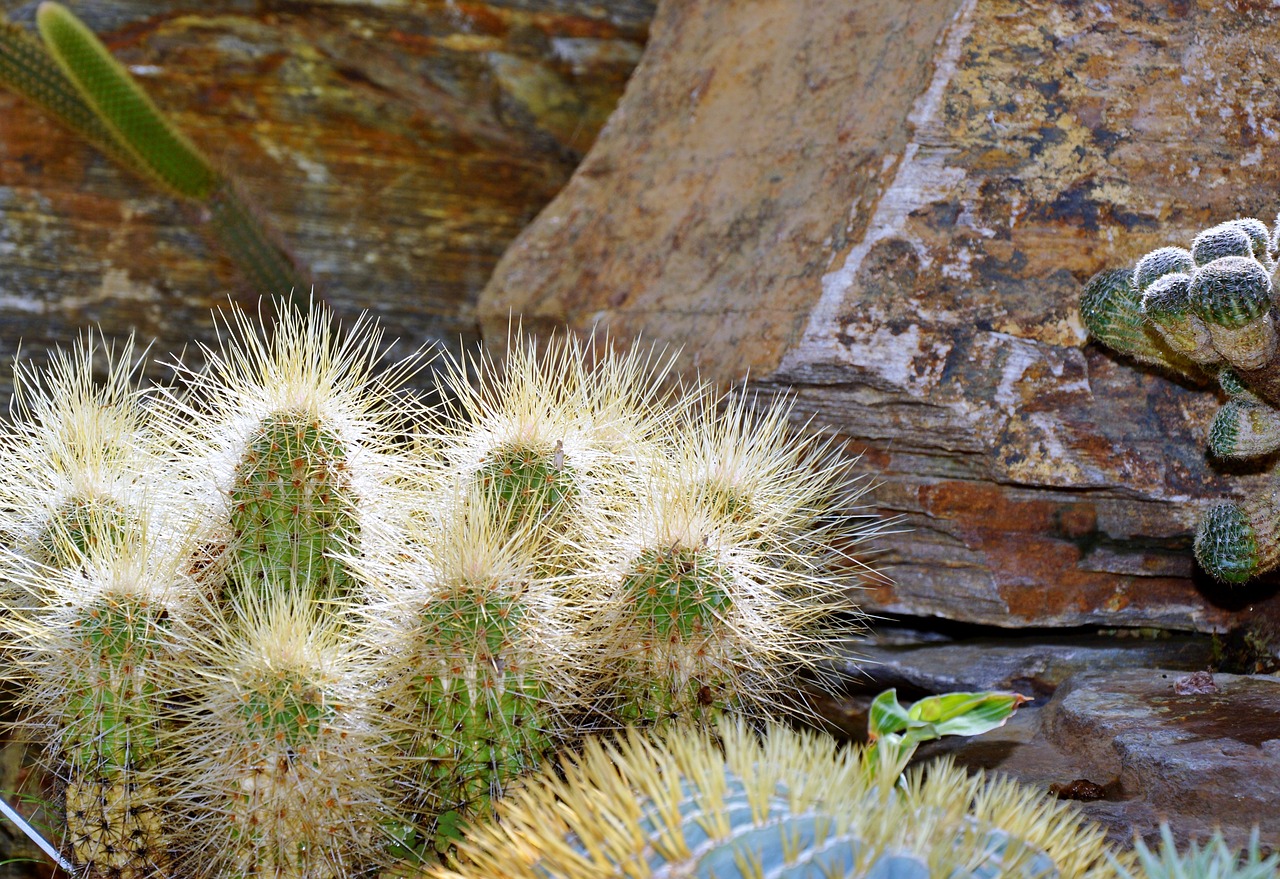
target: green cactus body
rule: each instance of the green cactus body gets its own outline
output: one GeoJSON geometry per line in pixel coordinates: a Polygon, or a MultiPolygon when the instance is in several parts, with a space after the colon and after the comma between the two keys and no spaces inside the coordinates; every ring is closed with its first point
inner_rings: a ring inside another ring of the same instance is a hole
{"type": "Polygon", "coordinates": [[[67,831],[74,859],[92,877],[147,877],[167,865],[168,855],[156,783],[165,688],[158,682],[169,647],[165,609],[139,593],[106,591],[79,608],[71,619],[62,666],[67,671],[59,748],[66,783],[65,800],[67,831]]]}
{"type": "MultiPolygon", "coordinates": [[[[504,805],[501,822],[475,828],[461,847],[459,859],[474,875],[546,879],[601,879],[623,875],[637,879],[683,876],[705,879],[783,879],[981,877],[1114,877],[1102,828],[1080,822],[1076,809],[1009,781],[973,777],[945,761],[930,765],[927,777],[914,770],[900,785],[879,777],[860,752],[837,754],[834,743],[771,726],[763,742],[742,727],[721,724],[719,740],[687,728],[677,728],[655,743],[633,732],[614,746],[593,743],[557,777],[549,774],[528,784],[504,805]]],[[[461,879],[462,874],[441,868],[429,874],[435,879],[461,879]]],[[[1114,855],[1116,865],[1131,864],[1129,857],[1114,855]]]]}
{"type": "Polygon", "coordinates": [[[434,812],[487,812],[489,799],[535,765],[550,746],[546,682],[538,676],[538,658],[524,642],[525,608],[513,584],[459,583],[444,589],[421,610],[418,622],[417,654],[413,659],[413,690],[417,701],[415,753],[424,760],[421,788],[434,812]]]}
{"type": "Polygon", "coordinates": [[[1208,437],[1208,445],[1210,453],[1222,458],[1245,458],[1268,454],[1280,448],[1280,412],[1266,405],[1246,399],[1234,399],[1229,401],[1219,410],[1210,426],[1208,437]]]}
{"type": "Polygon", "coordinates": [[[725,709],[733,695],[732,659],[724,655],[724,645],[734,640],[727,621],[732,612],[731,575],[706,547],[677,546],[645,550],[633,562],[622,583],[618,601],[625,610],[626,626],[620,628],[621,638],[631,640],[630,648],[623,651],[617,686],[621,717],[624,721],[648,723],[673,717],[703,718],[725,709]]]}
{"type": "Polygon", "coordinates": [[[1214,506],[1206,513],[1199,526],[1194,545],[1195,558],[1205,570],[1217,579],[1229,583],[1242,583],[1275,566],[1280,559],[1273,556],[1277,553],[1274,541],[1267,541],[1268,531],[1259,532],[1259,525],[1266,524],[1258,521],[1235,503],[1225,502],[1214,506]]]}
{"type": "Polygon", "coordinates": [[[347,572],[337,553],[352,548],[360,533],[348,479],[344,443],[318,420],[302,412],[280,412],[263,419],[240,460],[230,496],[233,559],[236,575],[247,581],[240,588],[257,588],[264,596],[295,592],[323,600],[342,598],[350,591],[347,572]]]}
{"type": "Polygon", "coordinates": [[[496,448],[482,464],[476,475],[483,500],[509,533],[528,529],[531,524],[553,529],[571,515],[579,493],[573,469],[565,463],[562,447],[537,449],[521,444],[512,444],[496,448]]]}
{"type": "Polygon", "coordinates": [[[135,165],[146,169],[154,178],[179,195],[203,201],[217,189],[219,177],[205,158],[171,124],[85,25],[63,7],[55,3],[45,1],[38,10],[37,21],[42,37],[65,74],[97,116],[112,132],[118,144],[135,157],[135,165]]]}

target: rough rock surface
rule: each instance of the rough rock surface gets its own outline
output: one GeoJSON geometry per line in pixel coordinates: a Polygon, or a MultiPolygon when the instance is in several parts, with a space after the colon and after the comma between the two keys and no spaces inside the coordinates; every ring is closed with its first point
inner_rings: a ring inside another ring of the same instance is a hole
{"type": "Polygon", "coordinates": [[[1010,626],[1102,625],[1224,630],[1246,619],[1280,619],[1275,581],[1228,593],[1193,572],[1191,533],[1205,503],[1259,486],[1258,473],[1225,473],[1203,456],[1203,432],[1216,405],[1213,395],[1134,367],[1087,343],[1074,308],[1083,281],[1100,269],[1127,264],[1158,244],[1187,243],[1198,229],[1234,216],[1274,216],[1280,153],[1280,9],[1244,2],[933,0],[923,3],[763,0],[747,5],[691,0],[660,5],[649,47],[614,116],[568,186],[508,250],[477,306],[486,334],[503,328],[508,312],[681,344],[703,373],[728,381],[750,376],[766,389],[794,387],[804,410],[841,433],[879,474],[878,506],[905,516],[909,531],[884,541],[894,585],[863,597],[872,610],[1010,626]]]}
{"type": "Polygon", "coordinates": [[[1128,844],[1136,833],[1150,844],[1158,842],[1158,823],[1167,820],[1177,839],[1205,839],[1219,826],[1231,845],[1245,846],[1252,826],[1258,825],[1263,846],[1280,851],[1280,735],[1280,680],[1268,676],[1204,675],[1208,685],[1179,687],[1187,672],[1169,669],[1141,668],[1082,672],[1070,678],[1043,708],[1020,711],[1006,727],[970,740],[944,740],[921,748],[922,757],[950,751],[964,765],[994,769],[1079,802],[1084,814],[1106,825],[1115,841],[1128,844]]]}
{"type": "MultiPolygon", "coordinates": [[[[234,2],[190,3],[109,1],[71,4],[173,120],[233,178],[277,228],[313,278],[317,290],[348,321],[365,308],[382,315],[389,336],[406,342],[476,340],[472,304],[505,246],[563,184],[611,111],[644,47],[653,0],[527,0],[249,4],[234,2]]],[[[32,357],[96,324],[112,335],[134,330],[164,355],[212,335],[211,308],[232,298],[250,305],[259,298],[204,231],[202,213],[126,172],[21,99],[0,89],[0,361],[8,362],[19,346],[32,357]]],[[[0,11],[31,27],[36,3],[5,0],[0,11]]],[[[8,369],[0,370],[0,409],[8,396],[8,369]]]]}

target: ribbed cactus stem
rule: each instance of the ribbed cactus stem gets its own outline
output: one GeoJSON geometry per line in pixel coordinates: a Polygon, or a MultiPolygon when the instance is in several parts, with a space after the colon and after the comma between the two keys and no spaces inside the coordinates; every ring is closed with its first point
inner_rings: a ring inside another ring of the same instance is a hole
{"type": "Polygon", "coordinates": [[[719,564],[709,547],[675,545],[645,549],[636,557],[625,574],[617,600],[625,609],[627,625],[618,629],[620,654],[613,660],[618,663],[622,719],[626,721],[648,723],[673,717],[696,719],[711,716],[729,706],[727,700],[733,697],[734,664],[737,660],[729,646],[736,642],[728,619],[732,612],[731,575],[719,564]]]}
{"type": "Polygon", "coordinates": [[[345,448],[340,438],[310,413],[285,411],[264,418],[238,463],[230,496],[234,574],[240,581],[240,589],[255,589],[265,596],[293,592],[321,600],[344,597],[351,587],[340,553],[355,547],[359,534],[347,469],[345,448]]]}
{"type": "Polygon", "coordinates": [[[1208,447],[1211,454],[1221,458],[1246,458],[1269,454],[1280,448],[1280,412],[1273,408],[1255,401],[1234,399],[1229,401],[1219,410],[1210,426],[1208,437],[1208,447]]]}
{"type": "Polygon", "coordinates": [[[1227,583],[1241,583],[1280,566],[1280,506],[1276,502],[1273,491],[1267,491],[1243,504],[1223,502],[1210,508],[1200,522],[1194,544],[1195,555],[1202,568],[1217,580],[1227,583]]]}
{"type": "Polygon", "coordinates": [[[1214,346],[1209,329],[1204,320],[1194,311],[1191,299],[1192,276],[1181,273],[1167,273],[1154,280],[1146,286],[1142,301],[1142,311],[1172,350],[1203,366],[1221,363],[1222,357],[1214,346]]]}
{"type": "Polygon", "coordinates": [[[211,196],[219,184],[219,176],[205,157],[181,134],[174,128],[118,61],[114,59],[92,32],[70,12],[56,2],[42,2],[38,10],[37,21],[42,36],[52,55],[85,102],[112,133],[116,142],[135,157],[135,166],[144,169],[156,180],[178,195],[201,201],[211,196]]]}
{"type": "Polygon", "coordinates": [[[36,600],[34,609],[14,623],[25,646],[20,664],[32,685],[25,697],[35,715],[46,717],[53,737],[52,748],[65,784],[65,822],[71,857],[89,876],[134,878],[162,872],[168,863],[169,847],[161,814],[162,794],[159,788],[164,704],[172,695],[172,658],[176,649],[169,622],[170,608],[141,562],[130,554],[96,553],[84,569],[60,572],[37,568],[24,587],[36,600]]]}

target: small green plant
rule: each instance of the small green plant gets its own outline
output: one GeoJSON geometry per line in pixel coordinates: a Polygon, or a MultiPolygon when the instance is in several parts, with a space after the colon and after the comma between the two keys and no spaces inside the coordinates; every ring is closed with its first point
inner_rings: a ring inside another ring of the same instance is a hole
{"type": "Polygon", "coordinates": [[[3,572],[7,590],[0,641],[24,696],[21,729],[42,745],[61,787],[62,855],[87,877],[214,876],[339,877],[432,857],[522,776],[590,733],[636,723],[775,714],[792,679],[832,651],[838,610],[846,630],[857,611],[825,567],[879,528],[876,520],[849,510],[847,471],[818,440],[788,439],[786,406],[748,415],[745,401],[665,384],[667,361],[559,340],[542,349],[516,338],[504,369],[484,360],[474,387],[457,364],[446,371],[456,406],[428,415],[403,385],[428,359],[419,351],[387,369],[379,332],[362,321],[342,333],[324,308],[281,304],[268,323],[234,312],[223,318],[222,345],[201,350],[201,368],[178,367],[174,385],[140,389],[131,352],[86,342],[45,376],[20,372],[18,422],[7,428],[3,572]],[[648,641],[654,651],[636,660],[630,646],[648,641]],[[91,378],[105,358],[106,384],[91,378]]]}
{"type": "MultiPolygon", "coordinates": [[[[471,879],[482,876],[588,879],[675,876],[757,879],[764,877],[863,877],[1112,876],[1130,860],[1107,847],[1102,828],[1082,820],[1076,808],[1010,781],[969,775],[945,760],[909,771],[858,748],[839,750],[831,739],[771,725],[762,737],[741,723],[721,722],[714,732],[680,726],[655,739],[635,731],[615,741],[593,741],[559,773],[546,772],[500,804],[500,821],[473,828],[461,845],[454,865],[429,872],[434,879],[471,879]]],[[[948,694],[918,713],[945,716],[933,729],[938,735],[948,721],[973,732],[1004,722],[1017,700],[990,694],[948,694]]],[[[923,739],[923,726],[912,725],[915,735],[923,739]]]]}
{"type": "MultiPolygon", "coordinates": [[[[1087,284],[1080,303],[1080,314],[1092,337],[1115,351],[1203,383],[1214,378],[1227,399],[1208,428],[1208,452],[1218,459],[1249,459],[1280,451],[1280,359],[1274,279],[1278,239],[1257,219],[1239,219],[1220,224],[1197,234],[1189,249],[1165,246],[1145,255],[1132,270],[1110,270],[1097,274],[1087,284]]],[[[1195,556],[1204,570],[1223,583],[1243,583],[1280,565],[1280,514],[1273,491],[1265,491],[1239,504],[1224,501],[1210,508],[1201,519],[1195,541],[1195,556]]]]}

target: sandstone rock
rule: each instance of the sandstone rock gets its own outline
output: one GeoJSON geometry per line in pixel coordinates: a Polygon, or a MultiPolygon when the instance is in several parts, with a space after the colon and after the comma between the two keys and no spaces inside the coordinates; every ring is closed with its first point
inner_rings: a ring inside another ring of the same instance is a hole
{"type": "MultiPolygon", "coordinates": [[[[503,248],[565,181],[614,105],[643,48],[653,0],[495,0],[488,2],[257,4],[111,2],[71,4],[184,131],[234,178],[278,228],[314,280],[316,290],[348,321],[365,308],[381,314],[389,334],[413,346],[432,338],[455,345],[477,337],[471,305],[503,248]]],[[[251,304],[259,297],[205,235],[201,213],[128,174],[16,96],[0,89],[0,360],[9,361],[18,347],[35,358],[51,343],[64,343],[95,323],[111,334],[137,333],[165,354],[212,335],[210,309],[229,297],[251,304]]],[[[30,26],[36,3],[4,2],[0,10],[30,26]]],[[[8,395],[8,370],[0,370],[0,407],[8,395]]]]}
{"type": "Polygon", "coordinates": [[[613,117],[569,184],[505,254],[477,307],[486,335],[498,337],[512,311],[549,328],[559,322],[684,345],[687,362],[724,381],[750,376],[767,391],[794,387],[803,411],[838,431],[879,476],[878,507],[903,516],[911,531],[885,539],[882,563],[897,583],[861,597],[875,611],[1011,626],[1148,626],[1221,631],[1249,619],[1280,620],[1275,580],[1231,592],[1195,574],[1190,551],[1193,526],[1207,501],[1257,489],[1258,472],[1225,473],[1203,456],[1203,433],[1217,404],[1213,395],[1119,361],[1086,341],[1074,308],[1082,283],[1099,269],[1127,264],[1158,244],[1187,243],[1198,229],[1237,215],[1273,216],[1280,165],[1280,60],[1274,37],[1280,11],[1261,4],[1142,1],[1069,5],[1045,0],[932,0],[922,3],[765,0],[745,5],[693,0],[661,4],[646,53],[613,117]]]}

